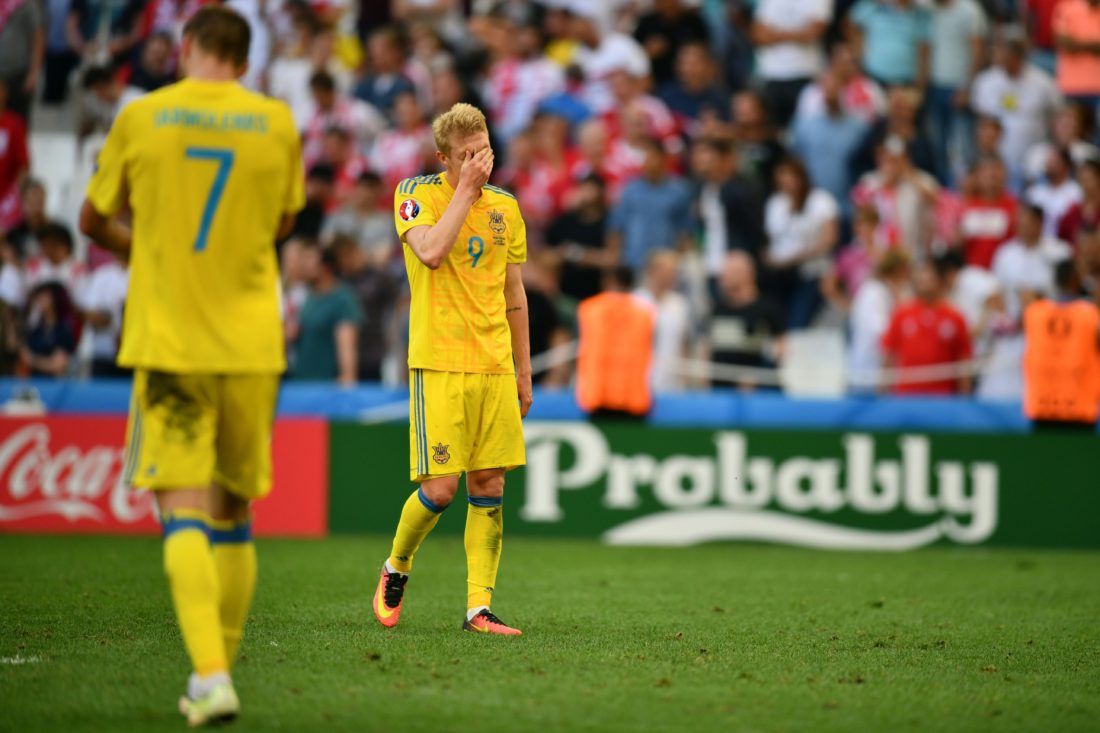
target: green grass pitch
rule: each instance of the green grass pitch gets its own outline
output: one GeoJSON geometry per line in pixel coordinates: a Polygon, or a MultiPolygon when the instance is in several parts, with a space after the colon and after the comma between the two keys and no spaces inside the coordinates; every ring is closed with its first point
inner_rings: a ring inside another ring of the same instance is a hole
{"type": "MultiPolygon", "coordinates": [[[[382,537],[260,542],[261,583],[235,677],[244,710],[237,731],[473,732],[564,731],[1100,731],[1100,554],[939,549],[903,554],[828,553],[763,546],[718,545],[682,550],[608,548],[586,541],[507,540],[495,611],[527,632],[519,639],[488,638],[461,633],[466,571],[460,538],[436,536],[421,550],[400,627],[384,631],[372,618],[368,603],[388,541],[382,537]]],[[[0,536],[0,731],[182,731],[174,706],[188,671],[161,574],[159,544],[155,539],[0,536]]]]}

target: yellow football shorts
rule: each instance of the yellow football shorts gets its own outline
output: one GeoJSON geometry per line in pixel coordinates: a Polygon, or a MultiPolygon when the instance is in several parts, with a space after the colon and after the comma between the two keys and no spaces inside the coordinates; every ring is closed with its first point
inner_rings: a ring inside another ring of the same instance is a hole
{"type": "Polygon", "coordinates": [[[412,369],[410,373],[410,477],[418,482],[429,478],[494,468],[511,469],[525,464],[525,449],[516,380],[513,375],[446,372],[412,369]]]}
{"type": "Polygon", "coordinates": [[[215,483],[241,499],[258,499],[270,492],[272,481],[271,439],[280,379],[277,374],[180,374],[138,369],[134,374],[131,408],[127,431],[127,448],[124,478],[127,484],[144,489],[159,490],[206,487],[215,483]]]}

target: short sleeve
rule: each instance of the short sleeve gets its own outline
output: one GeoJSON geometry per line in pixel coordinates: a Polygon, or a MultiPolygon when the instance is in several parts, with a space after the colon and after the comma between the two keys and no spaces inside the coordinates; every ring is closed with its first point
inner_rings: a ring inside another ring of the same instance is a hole
{"type": "Polygon", "coordinates": [[[126,170],[126,158],[129,122],[133,115],[134,105],[130,105],[122,110],[109,131],[103,146],[97,156],[93,175],[87,190],[87,198],[98,213],[103,216],[111,216],[118,212],[126,202],[127,191],[126,170]]]}
{"type": "Polygon", "coordinates": [[[823,189],[816,189],[811,193],[812,203],[813,218],[816,223],[822,224],[831,220],[839,217],[840,213],[839,205],[833,195],[823,189]]]}
{"type": "Polygon", "coordinates": [[[337,319],[337,323],[352,323],[358,325],[363,322],[363,313],[359,303],[351,292],[344,290],[339,305],[339,310],[337,319]]]}
{"type": "Polygon", "coordinates": [[[438,221],[439,215],[434,209],[429,196],[425,195],[417,195],[416,188],[421,188],[411,179],[406,179],[399,184],[395,190],[394,199],[394,217],[396,230],[401,242],[407,244],[406,235],[410,229],[420,226],[432,226],[438,221]]]}
{"type": "Polygon", "coordinates": [[[283,206],[283,214],[295,214],[303,209],[305,205],[303,158],[301,152],[301,142],[289,107],[283,103],[280,104],[285,132],[288,137],[288,153],[290,157],[290,177],[287,188],[287,194],[283,206]]]}
{"type": "Polygon", "coordinates": [[[509,244],[507,256],[507,264],[520,264],[526,262],[527,258],[527,242],[525,222],[523,221],[522,214],[517,204],[515,207],[514,218],[512,229],[513,233],[509,244]]]}

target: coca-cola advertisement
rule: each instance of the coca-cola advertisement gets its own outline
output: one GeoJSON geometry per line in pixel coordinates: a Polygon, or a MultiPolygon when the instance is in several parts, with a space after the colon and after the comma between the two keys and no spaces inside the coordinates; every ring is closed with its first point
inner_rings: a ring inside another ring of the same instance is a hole
{"type": "MultiPolygon", "coordinates": [[[[124,417],[60,416],[27,418],[0,418],[0,532],[109,533],[155,533],[159,531],[153,498],[149,492],[135,490],[122,484],[126,422],[124,417]]],[[[270,496],[255,504],[255,532],[261,535],[322,537],[327,531],[328,495],[328,426],[323,420],[289,419],[276,421],[273,444],[274,464],[274,488],[270,496]]]]}

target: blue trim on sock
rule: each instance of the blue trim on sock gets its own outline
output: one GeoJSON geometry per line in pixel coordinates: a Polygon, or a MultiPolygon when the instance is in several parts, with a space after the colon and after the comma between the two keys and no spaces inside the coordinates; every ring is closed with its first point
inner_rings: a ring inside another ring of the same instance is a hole
{"type": "Polygon", "coordinates": [[[471,505],[479,507],[492,507],[501,506],[503,502],[503,497],[488,497],[468,496],[468,501],[471,505]]]}
{"type": "Polygon", "coordinates": [[[207,523],[201,520],[192,518],[183,518],[177,519],[170,516],[162,518],[162,535],[165,539],[178,532],[190,529],[196,529],[201,531],[209,537],[211,533],[211,528],[207,523]]]}
{"type": "Polygon", "coordinates": [[[417,494],[420,501],[424,507],[433,513],[438,514],[445,510],[446,506],[440,507],[431,501],[425,494],[422,488],[419,488],[417,494]]]}
{"type": "Polygon", "coordinates": [[[213,544],[244,544],[252,542],[252,530],[251,521],[235,523],[231,529],[222,529],[212,528],[210,537],[213,544]]]}

